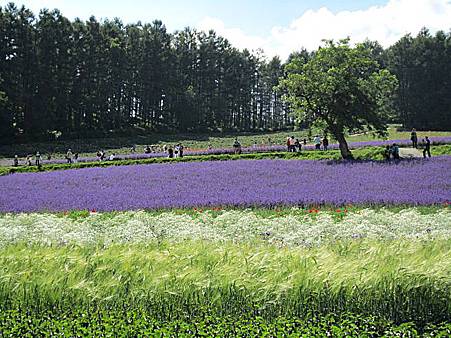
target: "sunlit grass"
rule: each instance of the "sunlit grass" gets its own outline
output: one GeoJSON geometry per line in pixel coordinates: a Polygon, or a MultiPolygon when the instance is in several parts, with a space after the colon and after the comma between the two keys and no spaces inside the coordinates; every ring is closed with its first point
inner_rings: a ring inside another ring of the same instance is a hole
{"type": "Polygon", "coordinates": [[[221,315],[228,314],[252,313],[270,317],[285,315],[300,315],[309,311],[324,313],[348,311],[378,315],[396,321],[434,322],[446,320],[451,312],[451,264],[451,240],[419,241],[402,241],[365,241],[339,242],[318,248],[280,248],[257,242],[237,245],[230,242],[219,244],[202,241],[188,241],[176,244],[156,243],[145,245],[116,245],[105,248],[100,246],[72,246],[52,247],[15,245],[0,249],[0,303],[5,307],[25,306],[37,309],[83,307],[90,306],[140,308],[152,311],[156,316],[165,318],[196,315],[205,311],[221,315]]]}

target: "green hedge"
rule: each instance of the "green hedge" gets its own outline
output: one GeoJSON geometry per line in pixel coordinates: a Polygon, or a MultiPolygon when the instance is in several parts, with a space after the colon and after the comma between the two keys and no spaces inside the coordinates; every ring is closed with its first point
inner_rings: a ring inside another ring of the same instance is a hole
{"type": "Polygon", "coordinates": [[[0,331],[4,337],[28,337],[39,336],[44,337],[57,336],[78,337],[97,336],[134,337],[138,336],[179,337],[297,337],[326,337],[330,336],[339,337],[449,337],[451,333],[451,324],[447,323],[418,328],[413,323],[405,323],[398,325],[384,319],[373,317],[349,314],[320,316],[311,315],[305,318],[286,318],[282,317],[269,321],[257,316],[250,318],[218,317],[208,316],[183,320],[161,321],[153,318],[151,313],[117,309],[109,311],[96,310],[88,311],[75,310],[64,313],[50,312],[38,313],[24,310],[4,311],[0,313],[0,331]]]}

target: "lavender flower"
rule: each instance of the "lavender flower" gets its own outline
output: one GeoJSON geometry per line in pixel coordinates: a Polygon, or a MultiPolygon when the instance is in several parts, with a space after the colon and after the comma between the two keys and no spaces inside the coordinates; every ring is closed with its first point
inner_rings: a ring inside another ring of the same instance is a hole
{"type": "Polygon", "coordinates": [[[362,205],[391,204],[431,205],[451,201],[451,157],[445,156],[426,160],[412,160],[396,163],[366,162],[353,162],[277,160],[206,162],[177,163],[96,168],[36,173],[14,174],[0,177],[0,212],[64,211],[73,209],[102,211],[171,208],[186,208],[202,206],[264,206],[287,205],[335,205],[358,204],[362,205]]]}

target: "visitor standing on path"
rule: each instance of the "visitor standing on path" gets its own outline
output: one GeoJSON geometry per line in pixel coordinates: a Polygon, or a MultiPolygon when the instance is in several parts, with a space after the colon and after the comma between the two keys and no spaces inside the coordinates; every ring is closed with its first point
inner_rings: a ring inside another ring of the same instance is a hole
{"type": "Polygon", "coordinates": [[[327,136],[324,136],[323,141],[322,139],[323,146],[323,150],[326,151],[328,150],[329,140],[328,142],[327,136]]]}
{"type": "Polygon", "coordinates": [[[295,136],[291,136],[290,141],[290,151],[292,152],[296,152],[296,141],[294,137],[295,136]]]}
{"type": "Polygon", "coordinates": [[[19,165],[19,161],[17,153],[14,157],[13,166],[16,167],[19,165]]]}
{"type": "Polygon", "coordinates": [[[236,154],[241,154],[241,145],[239,141],[238,142],[238,138],[235,138],[235,140],[233,144],[234,152],[236,154]]]}
{"type": "Polygon", "coordinates": [[[418,139],[417,135],[416,130],[414,127],[411,132],[411,138],[410,138],[412,142],[412,146],[413,148],[417,148],[418,146],[418,139]]]}
{"type": "Polygon", "coordinates": [[[35,165],[39,167],[41,166],[41,156],[39,151],[38,151],[35,156],[35,165]]]}
{"type": "Polygon", "coordinates": [[[425,140],[423,140],[424,148],[423,153],[423,157],[426,158],[426,153],[430,159],[431,156],[430,147],[431,147],[431,143],[427,135],[425,138],[425,140]]]}
{"type": "Polygon", "coordinates": [[[321,143],[321,139],[319,135],[316,135],[314,139],[315,148],[316,150],[320,150],[321,143]]]}
{"type": "Polygon", "coordinates": [[[71,164],[72,162],[72,152],[70,148],[69,148],[66,154],[66,159],[68,164],[71,164]]]}
{"type": "Polygon", "coordinates": [[[184,147],[183,146],[180,142],[179,145],[179,157],[182,158],[183,156],[184,147]]]}
{"type": "Polygon", "coordinates": [[[299,153],[301,150],[302,146],[299,140],[299,139],[296,138],[295,143],[295,149],[298,149],[299,153]]]}

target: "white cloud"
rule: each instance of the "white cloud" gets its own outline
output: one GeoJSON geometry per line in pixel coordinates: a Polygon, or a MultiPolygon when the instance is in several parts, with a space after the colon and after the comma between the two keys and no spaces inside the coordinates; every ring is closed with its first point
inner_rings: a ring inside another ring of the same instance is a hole
{"type": "Polygon", "coordinates": [[[213,29],[217,33],[222,36],[228,39],[231,44],[235,47],[242,49],[256,50],[266,45],[267,39],[262,37],[247,35],[239,28],[226,28],[224,22],[219,19],[210,17],[206,17],[198,24],[196,28],[202,31],[207,31],[213,29]]]}
{"type": "Polygon", "coordinates": [[[332,12],[326,6],[316,10],[308,10],[303,15],[296,19],[287,27],[273,27],[267,36],[263,37],[246,35],[240,28],[228,28],[221,20],[208,17],[201,21],[196,28],[203,30],[214,29],[217,33],[229,39],[232,44],[239,48],[247,48],[251,50],[262,48],[268,56],[278,55],[284,60],[291,52],[304,47],[310,50],[317,49],[323,39],[338,39],[350,37],[352,42],[361,42],[367,38],[379,41],[384,47],[388,47],[404,35],[408,33],[417,34],[422,27],[426,27],[433,32],[440,30],[448,31],[451,27],[451,1],[447,0],[390,0],[385,6],[374,6],[365,10],[332,12]]]}

